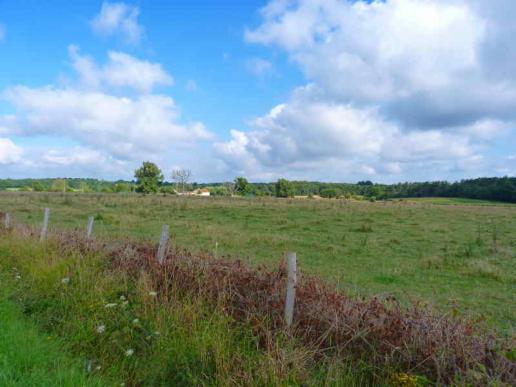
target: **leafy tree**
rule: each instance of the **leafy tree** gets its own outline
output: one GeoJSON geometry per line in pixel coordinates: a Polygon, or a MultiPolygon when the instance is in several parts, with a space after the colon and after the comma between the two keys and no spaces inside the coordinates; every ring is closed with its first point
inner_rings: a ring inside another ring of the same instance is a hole
{"type": "Polygon", "coordinates": [[[250,193],[250,188],[251,188],[246,178],[242,177],[237,177],[234,182],[235,187],[235,191],[238,195],[243,196],[244,196],[250,193]]]}
{"type": "Polygon", "coordinates": [[[293,184],[289,181],[285,179],[279,179],[276,183],[275,190],[276,188],[276,196],[282,198],[293,197],[295,192],[293,184]]]}
{"type": "Polygon", "coordinates": [[[151,193],[157,193],[161,184],[162,184],[164,177],[162,172],[156,164],[146,161],[148,162],[143,162],[142,167],[141,167],[135,171],[136,185],[137,183],[136,191],[142,193],[146,194],[151,193]]]}

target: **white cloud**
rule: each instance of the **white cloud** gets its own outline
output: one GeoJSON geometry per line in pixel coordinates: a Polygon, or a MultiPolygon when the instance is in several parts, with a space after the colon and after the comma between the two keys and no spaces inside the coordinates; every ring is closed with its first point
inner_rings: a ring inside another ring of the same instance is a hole
{"type": "Polygon", "coordinates": [[[261,77],[272,73],[274,70],[273,64],[271,62],[261,58],[252,58],[246,61],[246,67],[249,72],[256,76],[261,77]]]}
{"type": "MultiPolygon", "coordinates": [[[[301,68],[308,79],[317,83],[329,97],[340,101],[367,104],[380,104],[384,111],[407,125],[425,127],[466,124],[485,115],[516,115],[514,111],[516,70],[512,69],[512,75],[496,80],[492,79],[490,68],[494,65],[485,54],[485,49],[492,46],[500,36],[492,31],[503,30],[513,22],[501,20],[499,14],[492,16],[481,8],[474,6],[474,2],[458,0],[391,0],[384,2],[376,1],[371,3],[331,0],[303,0],[289,2],[274,0],[262,10],[263,22],[258,28],[246,32],[246,41],[267,44],[274,44],[282,47],[301,68]]],[[[516,6],[503,2],[509,13],[516,14],[516,6]]],[[[489,8],[497,7],[491,2],[489,8]]],[[[510,56],[510,48],[505,56],[510,56]]]]}
{"type": "Polygon", "coordinates": [[[73,67],[77,73],[79,79],[80,85],[87,88],[96,89],[103,87],[131,88],[142,93],[149,93],[157,86],[168,86],[173,84],[173,78],[162,68],[161,64],[140,60],[122,52],[108,51],[108,62],[102,67],[97,66],[90,57],[80,55],[78,46],[70,45],[69,52],[73,67]]]}
{"type": "Polygon", "coordinates": [[[230,141],[214,144],[217,154],[227,165],[229,169],[244,172],[252,177],[261,178],[266,175],[279,176],[285,173],[294,178],[329,176],[335,179],[348,179],[363,173],[370,175],[376,174],[391,175],[405,173],[417,163],[435,164],[455,163],[461,160],[468,160],[476,155],[477,146],[472,142],[471,137],[458,133],[435,130],[423,131],[407,131],[386,119],[375,108],[362,108],[320,100],[312,87],[297,90],[287,103],[275,107],[266,115],[251,122],[252,130],[247,132],[232,130],[230,141]],[[339,171],[333,170],[334,166],[345,167],[339,171]]]}
{"type": "Polygon", "coordinates": [[[4,165],[19,162],[21,158],[23,152],[22,148],[14,144],[10,139],[6,138],[0,138],[0,164],[4,165]]]}
{"type": "Polygon", "coordinates": [[[17,115],[15,119],[4,120],[4,125],[10,133],[29,136],[40,134],[70,137],[84,144],[104,150],[121,160],[138,158],[158,152],[163,152],[174,144],[210,139],[210,133],[199,123],[184,125],[178,123],[180,113],[172,98],[162,95],[146,95],[135,97],[121,97],[94,91],[86,91],[71,89],[61,89],[52,87],[36,88],[18,86],[6,90],[3,97],[17,109],[17,115]]]}
{"type": "MultiPolygon", "coordinates": [[[[0,116],[0,135],[12,135],[32,137],[41,135],[50,136],[59,140],[65,138],[78,145],[72,149],[68,148],[31,152],[31,157],[22,164],[29,169],[38,164],[64,168],[73,165],[76,169],[93,170],[85,164],[99,165],[98,174],[113,171],[113,166],[133,162],[139,162],[143,159],[158,159],[169,152],[176,153],[181,149],[195,148],[201,142],[212,139],[213,135],[199,122],[181,122],[181,111],[169,95],[151,93],[156,86],[170,84],[172,79],[159,64],[142,61],[121,52],[110,52],[108,62],[100,67],[90,58],[80,55],[76,47],[71,46],[70,53],[76,77],[59,86],[30,87],[21,85],[9,87],[1,92],[0,97],[14,110],[11,114],[0,116]]],[[[14,160],[15,148],[10,147],[10,157],[4,156],[4,160],[14,160]]]]}
{"type": "Polygon", "coordinates": [[[144,29],[138,22],[139,11],[138,7],[132,6],[122,2],[113,3],[109,2],[103,2],[100,12],[92,21],[91,25],[94,31],[99,34],[108,36],[118,34],[122,36],[126,42],[133,44],[139,43],[144,33],[144,29]]]}
{"type": "Polygon", "coordinates": [[[513,21],[516,11],[514,2],[496,0],[488,5],[480,0],[393,0],[372,2],[331,0],[272,0],[261,10],[262,24],[245,32],[245,41],[280,47],[303,72],[309,85],[295,90],[287,101],[250,123],[251,131],[231,131],[231,140],[215,144],[215,150],[229,169],[260,178],[284,176],[306,178],[343,180],[358,178],[363,174],[389,180],[463,177],[497,173],[504,154],[496,154],[495,141],[516,141],[516,69],[510,65],[515,46],[510,31],[516,32],[513,21]],[[506,50],[498,49],[497,43],[503,43],[506,50]]]}

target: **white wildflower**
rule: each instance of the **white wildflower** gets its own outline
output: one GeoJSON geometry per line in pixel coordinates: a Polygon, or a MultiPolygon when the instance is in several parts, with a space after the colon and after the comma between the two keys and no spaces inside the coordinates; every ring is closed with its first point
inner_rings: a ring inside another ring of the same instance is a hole
{"type": "Polygon", "coordinates": [[[100,364],[99,366],[98,364],[95,368],[95,370],[100,370],[101,368],[100,364]]]}
{"type": "Polygon", "coordinates": [[[70,278],[68,277],[66,277],[62,279],[61,282],[63,284],[68,284],[70,282],[70,278]]]}
{"type": "Polygon", "coordinates": [[[156,297],[157,296],[157,292],[155,291],[150,291],[148,294],[153,297],[156,297]]]}
{"type": "Polygon", "coordinates": [[[134,350],[132,349],[127,349],[125,352],[125,356],[129,357],[133,355],[134,354],[134,350]]]}
{"type": "Polygon", "coordinates": [[[125,301],[126,299],[127,298],[123,295],[121,295],[120,298],[121,301],[125,301]]]}
{"type": "Polygon", "coordinates": [[[137,324],[139,323],[139,319],[138,318],[134,318],[136,319],[133,319],[132,323],[136,325],[137,324]]]}
{"type": "Polygon", "coordinates": [[[97,333],[104,333],[105,331],[105,327],[106,329],[105,325],[99,325],[96,329],[97,333]]]}
{"type": "Polygon", "coordinates": [[[109,303],[105,305],[105,308],[113,308],[117,306],[117,303],[109,303]]]}
{"type": "Polygon", "coordinates": [[[15,277],[17,279],[21,279],[21,275],[20,274],[16,274],[15,277]]]}

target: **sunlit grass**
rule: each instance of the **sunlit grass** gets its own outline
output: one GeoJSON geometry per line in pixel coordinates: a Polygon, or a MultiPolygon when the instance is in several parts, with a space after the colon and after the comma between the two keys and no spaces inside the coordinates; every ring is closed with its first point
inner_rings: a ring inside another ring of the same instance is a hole
{"type": "Polygon", "coordinates": [[[190,198],[104,194],[0,193],[0,211],[9,210],[15,221],[41,224],[44,207],[51,207],[51,228],[76,228],[85,231],[88,216],[95,216],[94,234],[159,240],[162,223],[171,227],[171,242],[192,251],[205,251],[221,256],[226,255],[254,264],[263,263],[276,266],[289,249],[297,252],[301,270],[319,275],[358,295],[393,294],[403,302],[413,299],[434,302],[445,310],[451,307],[461,312],[484,318],[508,332],[514,332],[516,316],[511,305],[516,283],[516,206],[478,205],[476,201],[438,198],[369,203],[340,200],[286,200],[267,198],[190,198]],[[444,202],[457,205],[435,205],[444,202]]]}

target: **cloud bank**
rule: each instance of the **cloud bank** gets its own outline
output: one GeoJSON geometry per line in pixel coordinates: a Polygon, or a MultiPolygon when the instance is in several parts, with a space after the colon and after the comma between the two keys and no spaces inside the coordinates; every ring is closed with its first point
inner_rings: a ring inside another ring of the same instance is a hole
{"type": "Polygon", "coordinates": [[[279,48],[300,68],[308,84],[294,90],[289,100],[271,109],[269,113],[250,122],[250,131],[232,131],[230,141],[214,145],[217,153],[230,169],[239,168],[242,173],[263,178],[282,174],[296,178],[328,178],[338,180],[360,177],[363,172],[391,182],[403,178],[446,178],[492,174],[506,162],[503,158],[488,156],[495,141],[515,141],[516,101],[516,68],[509,65],[515,58],[516,47],[510,35],[515,29],[516,4],[503,0],[491,2],[450,0],[403,0],[375,1],[302,0],[294,1],[272,0],[260,11],[262,24],[245,32],[246,42],[279,48]]]}

